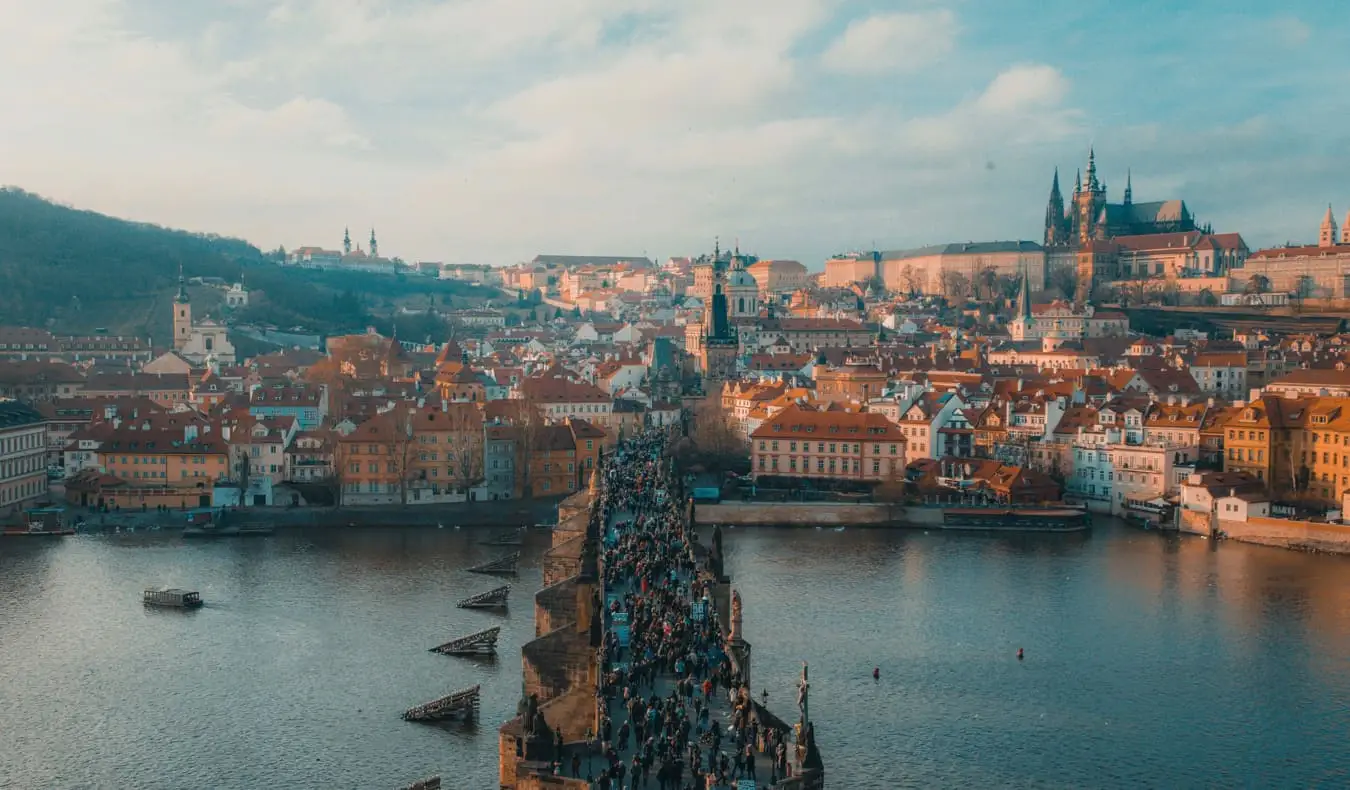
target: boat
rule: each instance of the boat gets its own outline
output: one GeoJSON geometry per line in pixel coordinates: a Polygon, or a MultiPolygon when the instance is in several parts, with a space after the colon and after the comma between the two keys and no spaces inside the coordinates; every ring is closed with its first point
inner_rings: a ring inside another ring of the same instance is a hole
{"type": "Polygon", "coordinates": [[[76,534],[76,530],[66,524],[64,520],[65,509],[61,507],[44,507],[29,510],[25,512],[25,521],[23,526],[15,526],[5,527],[1,534],[5,536],[24,537],[47,537],[64,536],[76,534]]]}
{"type": "Polygon", "coordinates": [[[217,527],[213,525],[191,526],[183,531],[183,538],[268,536],[275,532],[275,528],[267,525],[246,525],[217,527]]]}
{"type": "Polygon", "coordinates": [[[177,608],[197,608],[203,605],[199,592],[175,588],[157,589],[151,588],[144,591],[143,600],[146,605],[177,608]]]}
{"type": "Polygon", "coordinates": [[[1092,524],[1087,510],[1070,507],[1049,507],[1045,508],[950,508],[943,511],[943,528],[954,530],[1022,531],[1031,532],[1077,532],[1089,529],[1092,524]]]}

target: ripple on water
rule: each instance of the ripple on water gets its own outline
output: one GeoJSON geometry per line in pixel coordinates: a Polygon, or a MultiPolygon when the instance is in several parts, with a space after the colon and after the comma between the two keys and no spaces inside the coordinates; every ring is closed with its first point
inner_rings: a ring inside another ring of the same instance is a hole
{"type": "MultiPolygon", "coordinates": [[[[753,685],[769,690],[771,708],[790,714],[801,659],[812,662],[812,706],[832,788],[939,787],[1348,786],[1343,738],[1350,721],[1350,561],[1148,534],[1105,526],[1088,536],[991,537],[914,532],[740,529],[727,531],[728,569],[746,600],[745,629],[754,646],[753,685]]],[[[461,569],[504,552],[479,545],[475,531],[397,529],[299,532],[239,541],[185,542],[167,534],[43,543],[0,542],[0,788],[387,787],[439,772],[467,790],[496,787],[496,725],[513,714],[520,690],[519,646],[533,635],[531,593],[539,586],[538,558],[544,535],[530,536],[507,616],[455,608],[454,602],[497,582],[461,569]],[[471,728],[420,726],[400,721],[402,709],[472,684],[482,684],[483,725],[471,728]],[[497,663],[462,661],[426,652],[437,643],[495,624],[502,625],[497,663]],[[196,587],[208,602],[196,613],[141,608],[141,589],[158,584],[196,587]]]]}

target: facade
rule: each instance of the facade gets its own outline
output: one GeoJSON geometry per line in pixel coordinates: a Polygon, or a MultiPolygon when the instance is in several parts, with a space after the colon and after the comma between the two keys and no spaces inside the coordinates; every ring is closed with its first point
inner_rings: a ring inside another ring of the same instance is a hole
{"type": "Polygon", "coordinates": [[[1329,207],[1319,230],[1319,242],[1315,245],[1291,246],[1260,250],[1247,258],[1242,267],[1232,270],[1230,276],[1236,289],[1241,290],[1254,280],[1262,278],[1267,289],[1276,293],[1292,293],[1300,297],[1319,298],[1350,298],[1350,215],[1347,215],[1347,225],[1337,237],[1337,228],[1329,207]]]}
{"type": "Polygon", "coordinates": [[[288,387],[256,387],[250,394],[249,413],[256,418],[290,418],[295,420],[300,431],[312,431],[319,428],[328,412],[328,388],[322,385],[288,387]]]}
{"type": "Polygon", "coordinates": [[[827,367],[817,366],[815,373],[816,395],[821,401],[866,404],[871,400],[881,396],[887,385],[889,376],[874,364],[855,363],[851,362],[839,367],[827,367]]]}
{"type": "Polygon", "coordinates": [[[41,413],[31,406],[17,401],[0,401],[0,517],[6,517],[33,505],[46,497],[48,492],[46,423],[41,413]]]}
{"type": "Polygon", "coordinates": [[[1124,337],[1128,332],[1128,317],[1122,312],[1099,310],[1091,304],[1075,305],[1063,300],[1056,300],[1047,304],[1020,307],[1019,315],[1009,324],[1009,331],[1013,341],[1040,340],[1051,337],[1069,340],[1115,336],[1124,337]]]}
{"type": "Polygon", "coordinates": [[[902,476],[906,465],[906,439],[898,426],[879,414],[862,412],[819,411],[792,404],[773,416],[751,434],[752,474],[758,477],[769,476],[845,481],[880,482],[902,476]]]}
{"type": "Polygon", "coordinates": [[[794,260],[760,260],[749,266],[747,270],[757,282],[760,294],[768,300],[790,294],[805,287],[808,279],[808,272],[804,265],[794,260]]]}
{"type": "Polygon", "coordinates": [[[186,282],[180,268],[178,292],[172,304],[173,350],[186,360],[198,365],[225,364],[229,365],[235,363],[235,349],[228,339],[226,327],[209,319],[198,322],[194,321],[189,297],[186,290],[186,282]]]}
{"type": "Polygon", "coordinates": [[[879,277],[889,291],[914,294],[960,296],[950,292],[954,284],[964,282],[970,293],[989,276],[1015,278],[1025,273],[1031,278],[1032,291],[1043,291],[1045,280],[1045,252],[1041,245],[1031,241],[995,241],[946,244],[907,250],[880,251],[869,254],[861,253],[839,256],[827,261],[823,284],[827,287],[842,287],[879,277]]]}

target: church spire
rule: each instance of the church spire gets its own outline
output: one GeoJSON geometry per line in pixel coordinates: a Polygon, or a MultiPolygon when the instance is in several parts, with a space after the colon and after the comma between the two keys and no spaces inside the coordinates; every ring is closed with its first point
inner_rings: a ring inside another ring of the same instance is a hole
{"type": "Polygon", "coordinates": [[[374,258],[378,258],[378,243],[376,237],[375,231],[372,227],[371,232],[369,246],[370,252],[370,256],[374,258]]]}
{"type": "Polygon", "coordinates": [[[1085,191],[1097,191],[1099,187],[1096,173],[1095,158],[1095,151],[1091,146],[1090,149],[1087,170],[1085,176],[1085,183],[1084,187],[1085,191]]]}
{"type": "Polygon", "coordinates": [[[1127,206],[1132,204],[1132,174],[1131,169],[1127,168],[1127,184],[1124,191],[1123,200],[1123,204],[1127,206]]]}
{"type": "Polygon", "coordinates": [[[182,265],[180,262],[178,277],[178,292],[175,301],[180,304],[185,304],[189,302],[189,298],[185,286],[186,282],[182,265]]]}
{"type": "Polygon", "coordinates": [[[1052,185],[1046,210],[1044,232],[1045,230],[1045,243],[1048,247],[1062,242],[1062,230],[1064,218],[1064,203],[1060,187],[1057,166],[1053,175],[1052,185]]]}
{"type": "Polygon", "coordinates": [[[1335,246],[1337,239],[1337,226],[1333,214],[1332,207],[1328,203],[1328,207],[1320,228],[1319,239],[1319,246],[1324,247],[1335,246]]]}
{"type": "Polygon", "coordinates": [[[1025,325],[1030,323],[1032,319],[1028,271],[1025,262],[1021,267],[1021,281],[1019,285],[1019,302],[1018,317],[1025,325]]]}
{"type": "Polygon", "coordinates": [[[349,228],[344,228],[343,247],[344,255],[350,255],[352,251],[352,245],[349,228]]]}
{"type": "Polygon", "coordinates": [[[1074,182],[1074,193],[1075,197],[1082,192],[1082,172],[1081,169],[1076,171],[1074,182]]]}

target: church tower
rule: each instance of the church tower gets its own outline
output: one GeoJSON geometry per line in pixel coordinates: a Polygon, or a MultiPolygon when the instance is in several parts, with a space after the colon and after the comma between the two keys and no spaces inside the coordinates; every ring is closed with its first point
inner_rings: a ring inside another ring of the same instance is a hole
{"type": "Polygon", "coordinates": [[[180,263],[178,280],[179,286],[178,291],[173,303],[173,349],[180,350],[186,347],[191,336],[192,324],[190,301],[185,286],[185,277],[180,263]]]}
{"type": "Polygon", "coordinates": [[[1068,240],[1064,223],[1065,209],[1058,176],[1058,168],[1055,168],[1050,194],[1046,210],[1044,243],[1047,247],[1064,245],[1068,240]]]}
{"type": "Polygon", "coordinates": [[[350,255],[352,251],[352,244],[349,231],[349,228],[344,228],[343,251],[343,255],[350,255]]]}
{"type": "Polygon", "coordinates": [[[372,227],[370,236],[369,245],[370,256],[373,258],[379,258],[378,247],[375,231],[372,227]]]}
{"type": "Polygon", "coordinates": [[[1350,245],[1350,211],[1348,211],[1341,228],[1341,244],[1346,244],[1350,245]]]}
{"type": "MultiPolygon", "coordinates": [[[[739,343],[730,319],[727,271],[718,264],[721,249],[715,249],[711,300],[704,313],[704,324],[705,336],[702,349],[702,372],[705,379],[705,391],[711,393],[713,389],[712,383],[728,381],[735,377],[735,366],[739,343]]],[[[749,276],[742,268],[741,273],[749,276]]]]}
{"type": "Polygon", "coordinates": [[[1330,247],[1335,245],[1337,241],[1337,226],[1332,213],[1332,208],[1329,204],[1320,228],[1319,239],[1319,247],[1330,247]]]}
{"type": "Polygon", "coordinates": [[[736,318],[753,317],[758,316],[759,310],[758,298],[759,294],[758,283],[745,267],[745,258],[740,254],[738,244],[732,258],[732,267],[726,278],[726,288],[729,316],[736,318]]]}
{"type": "Polygon", "coordinates": [[[1127,183],[1123,195],[1123,205],[1128,206],[1132,205],[1132,173],[1130,169],[1127,169],[1127,183]]]}
{"type": "Polygon", "coordinates": [[[1105,192],[1105,185],[1098,181],[1095,164],[1095,151],[1090,149],[1087,169],[1075,194],[1075,234],[1080,245],[1092,240],[1095,236],[1097,221],[1103,212],[1106,201],[1105,192]]]}

